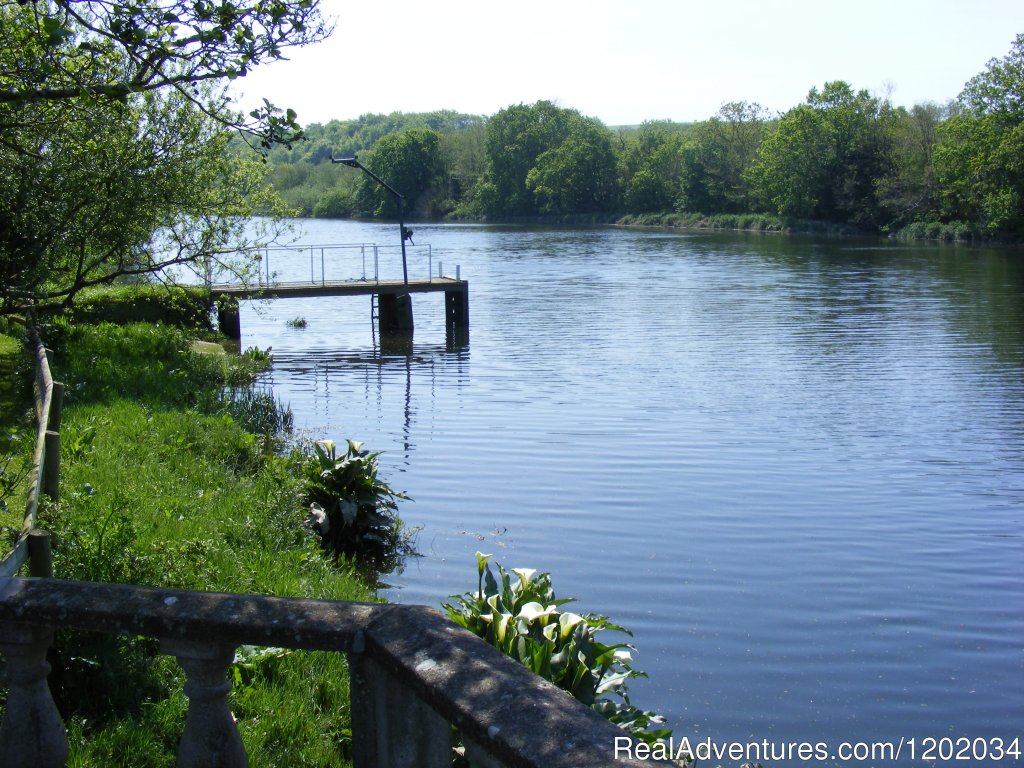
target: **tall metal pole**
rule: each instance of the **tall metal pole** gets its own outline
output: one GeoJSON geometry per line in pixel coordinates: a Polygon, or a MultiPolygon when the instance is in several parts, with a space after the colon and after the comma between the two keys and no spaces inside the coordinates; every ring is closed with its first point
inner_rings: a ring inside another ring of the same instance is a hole
{"type": "Polygon", "coordinates": [[[405,243],[407,238],[404,223],[404,196],[359,161],[356,156],[348,158],[330,158],[332,163],[339,163],[362,170],[379,184],[396,197],[398,204],[403,272],[403,284],[408,292],[408,284],[407,261],[405,243]]]}
{"type": "Polygon", "coordinates": [[[407,269],[406,248],[405,244],[406,240],[406,230],[404,226],[404,197],[398,194],[398,212],[400,229],[403,275],[403,285],[408,294],[408,276],[407,269]]]}
{"type": "Polygon", "coordinates": [[[404,196],[352,156],[348,158],[331,158],[331,163],[338,163],[360,169],[397,198],[403,273],[404,294],[391,296],[386,304],[382,294],[378,308],[378,320],[380,327],[382,345],[385,340],[387,324],[389,334],[397,334],[403,341],[403,345],[408,345],[413,333],[413,320],[411,298],[409,290],[406,247],[405,242],[411,234],[404,226],[404,196]]]}

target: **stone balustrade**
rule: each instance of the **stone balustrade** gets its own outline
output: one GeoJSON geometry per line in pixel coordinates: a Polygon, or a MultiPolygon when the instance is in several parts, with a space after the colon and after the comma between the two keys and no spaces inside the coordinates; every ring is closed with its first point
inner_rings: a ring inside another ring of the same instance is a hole
{"type": "Polygon", "coordinates": [[[0,578],[0,650],[6,662],[8,695],[0,731],[0,755],[5,766],[43,768],[63,766],[69,752],[66,733],[47,686],[46,652],[55,629],[71,629],[159,637],[162,651],[175,657],[186,673],[185,693],[191,702],[177,756],[180,768],[234,768],[247,765],[245,751],[229,708],[227,671],[237,646],[250,645],[346,653],[351,677],[353,763],[358,768],[438,768],[451,765],[452,725],[457,727],[472,765],[482,768],[588,768],[613,765],[657,765],[656,761],[614,760],[615,744],[622,744],[623,731],[429,607],[199,592],[35,578],[0,578]]]}

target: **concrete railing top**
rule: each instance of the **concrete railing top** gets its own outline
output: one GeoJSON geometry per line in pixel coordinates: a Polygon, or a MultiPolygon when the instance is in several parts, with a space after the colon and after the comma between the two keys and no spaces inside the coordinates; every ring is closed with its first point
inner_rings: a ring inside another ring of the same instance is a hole
{"type": "Polygon", "coordinates": [[[203,643],[225,647],[256,645],[342,652],[377,670],[445,721],[456,726],[465,739],[488,758],[485,764],[534,768],[591,768],[614,765],[669,765],[650,760],[614,759],[625,732],[428,606],[338,602],[309,599],[214,593],[44,579],[0,579],[0,631],[31,636],[62,628],[157,637],[164,641],[203,643]]]}

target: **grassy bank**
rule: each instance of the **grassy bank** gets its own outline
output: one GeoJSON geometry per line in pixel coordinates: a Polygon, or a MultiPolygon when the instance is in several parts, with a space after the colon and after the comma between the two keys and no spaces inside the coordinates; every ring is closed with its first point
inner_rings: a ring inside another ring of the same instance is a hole
{"type": "MultiPolygon", "coordinates": [[[[299,454],[276,455],[272,430],[281,423],[282,411],[273,398],[246,388],[265,360],[261,355],[202,355],[191,351],[188,334],[171,326],[64,325],[51,327],[47,342],[56,348],[54,373],[66,385],[62,435],[62,499],[45,507],[40,524],[54,531],[55,574],[59,577],[195,589],[353,600],[373,600],[372,592],[354,572],[330,563],[305,523],[299,454]]],[[[69,726],[73,766],[173,766],[188,704],[181,690],[184,676],[173,659],[158,655],[155,640],[58,633],[50,685],[69,726]]],[[[331,766],[348,764],[349,725],[348,680],[343,657],[336,654],[307,654],[243,648],[233,671],[232,707],[253,766],[331,766]]]]}
{"type": "MultiPolygon", "coordinates": [[[[33,448],[32,433],[30,374],[31,360],[22,344],[19,328],[6,325],[0,326],[0,530],[10,533],[21,530],[24,512],[23,500],[27,491],[25,482],[33,448]]],[[[0,542],[8,542],[10,535],[0,536],[0,542]]]]}

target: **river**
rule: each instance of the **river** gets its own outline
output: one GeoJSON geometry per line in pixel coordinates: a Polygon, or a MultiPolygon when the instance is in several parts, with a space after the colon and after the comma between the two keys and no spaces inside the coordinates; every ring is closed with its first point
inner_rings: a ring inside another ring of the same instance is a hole
{"type": "MultiPolygon", "coordinates": [[[[242,313],[243,346],[273,347],[274,364],[266,381],[292,409],[298,433],[312,438],[357,439],[382,454],[382,476],[413,499],[400,508],[422,555],[388,578],[390,600],[438,606],[448,595],[475,589],[475,550],[489,552],[504,566],[549,570],[559,596],[577,596],[577,610],[602,613],[634,631],[635,663],[651,677],[631,685],[633,703],[664,713],[677,738],[838,744],[917,738],[1024,739],[1024,251],[792,236],[621,229],[422,225],[413,238],[452,274],[457,263],[470,288],[470,339],[465,346],[446,344],[441,294],[413,296],[417,335],[409,354],[381,353],[371,328],[369,298],[320,298],[245,304],[242,313]]],[[[304,243],[398,242],[396,225],[305,221],[304,243]]],[[[309,256],[276,260],[274,270],[310,275],[309,256]]]]}

